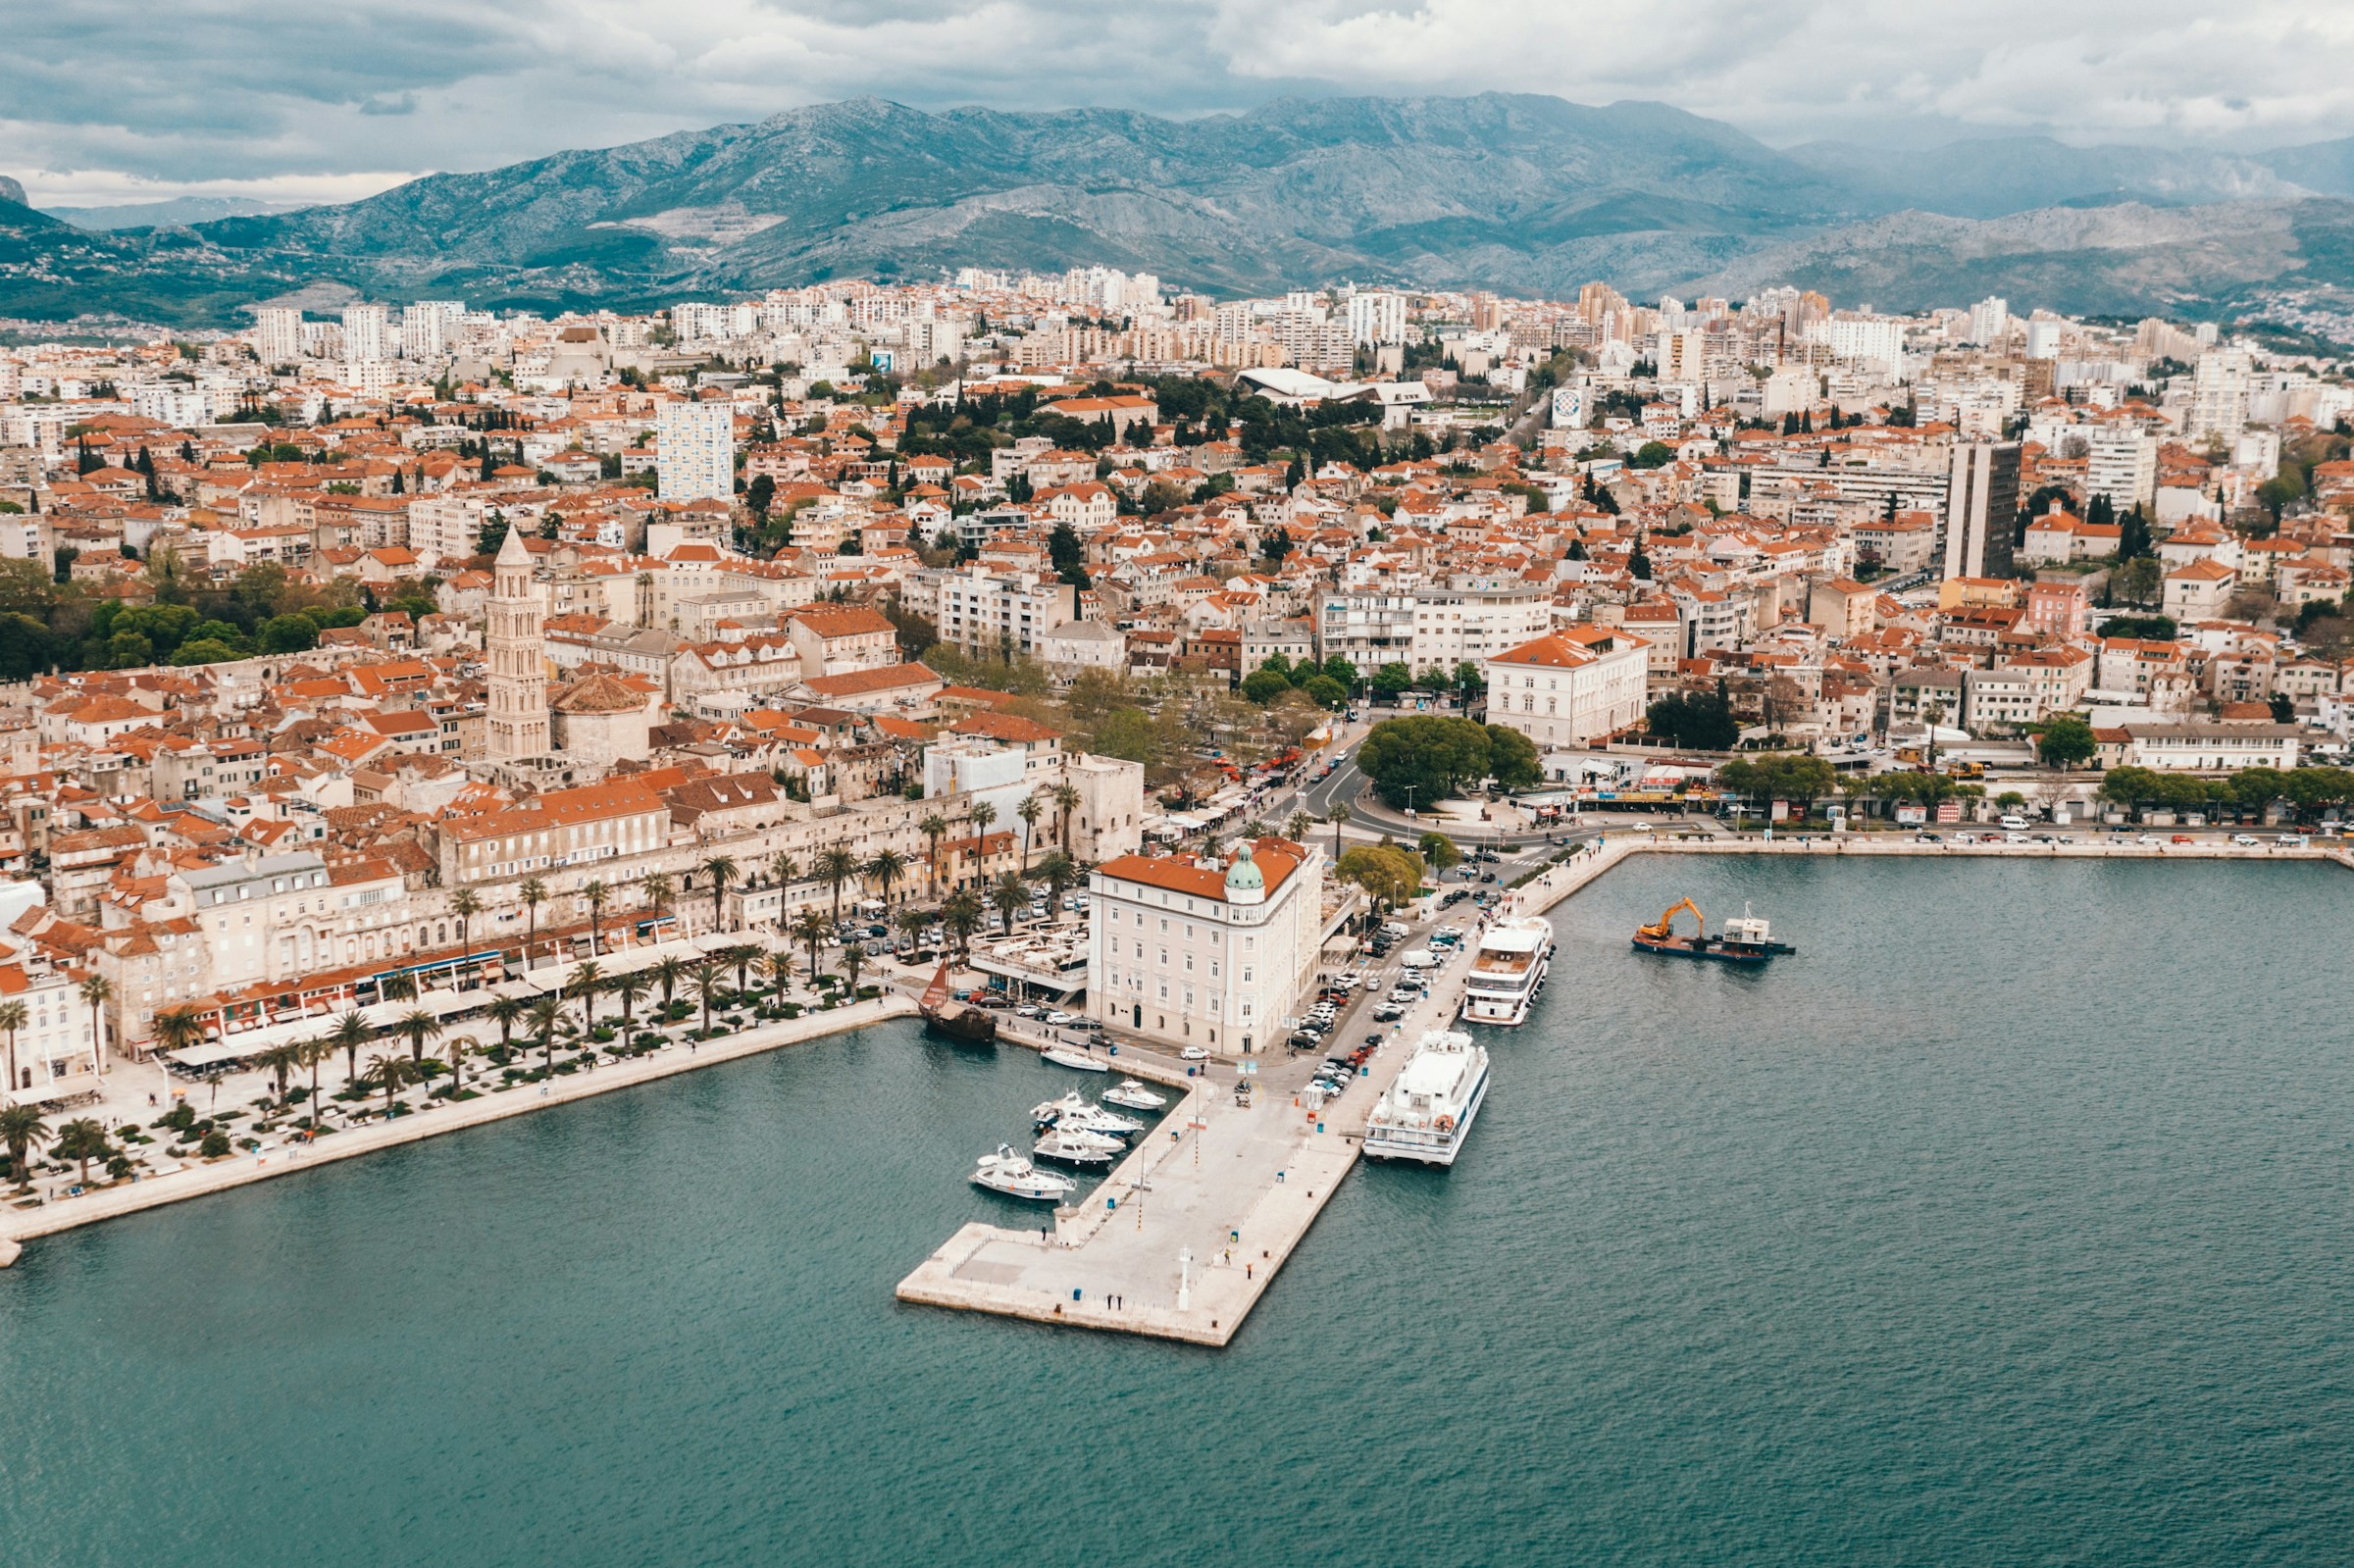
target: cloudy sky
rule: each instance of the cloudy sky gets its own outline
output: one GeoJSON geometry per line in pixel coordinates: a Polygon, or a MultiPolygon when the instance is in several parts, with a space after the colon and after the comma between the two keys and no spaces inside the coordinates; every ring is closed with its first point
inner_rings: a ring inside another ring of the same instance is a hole
{"type": "Polygon", "coordinates": [[[567,147],[606,145],[867,93],[925,108],[1115,106],[1182,116],[1244,109],[1283,94],[1532,91],[1592,103],[1652,98],[1725,120],[1777,146],[1819,137],[1915,142],[2041,130],[2074,141],[2140,141],[2251,148],[2333,137],[2354,128],[2354,5],[2342,0],[674,0],[662,5],[595,0],[347,0],[322,7],[241,0],[0,0],[9,65],[0,69],[0,172],[23,178],[37,205],[108,203],[194,193],[306,200],[350,200],[428,171],[487,168],[567,147]]]}

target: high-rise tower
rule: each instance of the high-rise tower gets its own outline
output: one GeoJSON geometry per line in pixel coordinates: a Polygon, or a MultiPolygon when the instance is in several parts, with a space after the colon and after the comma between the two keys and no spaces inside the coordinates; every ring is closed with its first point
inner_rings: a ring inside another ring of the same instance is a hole
{"type": "Polygon", "coordinates": [[[504,761],[544,755],[552,749],[542,636],[543,610],[533,581],[533,565],[519,531],[511,527],[494,564],[494,584],[486,603],[487,699],[486,751],[491,760],[504,761]]]}

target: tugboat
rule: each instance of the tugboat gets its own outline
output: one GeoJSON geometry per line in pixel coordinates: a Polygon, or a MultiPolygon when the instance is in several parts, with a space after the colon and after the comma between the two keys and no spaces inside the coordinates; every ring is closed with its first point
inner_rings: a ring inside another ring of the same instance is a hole
{"type": "Polygon", "coordinates": [[[1657,923],[1638,927],[1632,940],[1633,947],[1654,953],[1748,965],[1762,965],[1776,955],[1795,953],[1796,947],[1770,938],[1768,922],[1753,915],[1745,904],[1744,916],[1727,922],[1724,935],[1713,939],[1705,933],[1705,917],[1691,899],[1686,898],[1669,907],[1657,923]],[[1697,930],[1689,937],[1676,935],[1672,927],[1675,915],[1687,911],[1694,915],[1697,930]]]}
{"type": "Polygon", "coordinates": [[[947,961],[944,958],[935,976],[920,997],[918,1004],[927,1032],[959,1044],[978,1046],[995,1045],[998,1028],[997,1018],[985,1009],[950,1002],[947,961]]]}

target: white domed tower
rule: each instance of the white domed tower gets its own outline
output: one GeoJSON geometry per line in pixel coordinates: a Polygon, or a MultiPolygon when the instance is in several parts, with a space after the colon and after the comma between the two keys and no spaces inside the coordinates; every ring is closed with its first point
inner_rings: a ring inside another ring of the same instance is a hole
{"type": "Polygon", "coordinates": [[[1224,898],[1231,905],[1262,905],[1266,898],[1264,876],[1254,860],[1252,846],[1246,842],[1240,847],[1234,860],[1227,869],[1224,882],[1224,898]]]}

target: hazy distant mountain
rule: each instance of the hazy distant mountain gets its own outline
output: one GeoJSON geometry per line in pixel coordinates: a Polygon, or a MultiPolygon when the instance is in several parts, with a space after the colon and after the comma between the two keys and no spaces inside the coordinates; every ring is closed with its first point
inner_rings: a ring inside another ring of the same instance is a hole
{"type": "Polygon", "coordinates": [[[113,230],[148,227],[185,226],[230,217],[251,216],[290,210],[300,204],[232,197],[188,196],[136,203],[86,207],[45,206],[38,211],[84,229],[113,230]]]}
{"type": "Polygon", "coordinates": [[[1579,106],[1556,98],[1490,94],[1466,98],[1286,100],[1247,113],[1181,122],[1116,111],[924,113],[870,98],[465,175],[431,176],[357,203],[115,231],[77,228],[21,208],[0,208],[0,314],[50,316],[103,308],[172,322],[231,323],[236,305],[303,288],[348,287],[376,297],[457,296],[485,305],[635,305],[854,276],[935,278],[962,264],[1047,270],[1096,263],[1153,271],[1172,283],[1227,295],[1351,278],[1557,294],[1597,277],[1638,295],[1726,278],[1870,281],[1872,303],[1957,298],[1908,279],[1984,279],[2023,304],[2089,298],[2190,310],[2281,279],[2354,283],[2340,204],[2297,201],[2307,189],[2354,190],[2348,143],[2248,159],[2011,138],[1903,154],[1817,143],[1786,155],[1721,124],[1653,103],[1579,106]],[[2175,212],[2208,213],[2219,200],[2260,215],[2236,244],[2229,220],[2200,219],[2194,256],[2175,212]],[[2099,223],[2038,210],[2091,207],[2099,223]]]}
{"type": "Polygon", "coordinates": [[[2044,207],[2131,203],[2174,205],[2253,199],[2292,198],[2308,192],[2262,160],[2211,153],[2129,146],[2073,147],[2043,136],[1971,139],[1915,151],[1836,142],[1808,143],[1787,150],[1788,157],[1873,205],[1969,218],[1997,218],[2044,207]]]}

